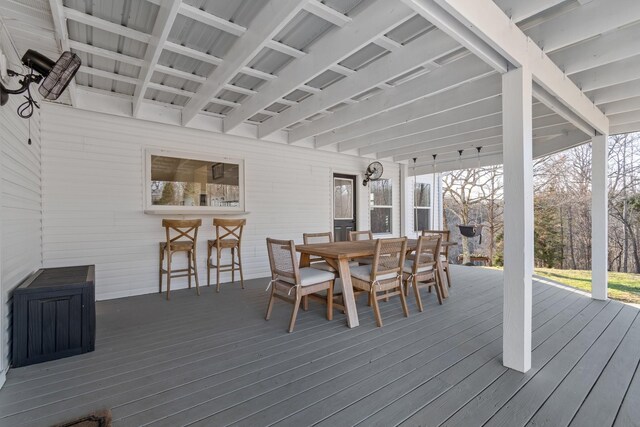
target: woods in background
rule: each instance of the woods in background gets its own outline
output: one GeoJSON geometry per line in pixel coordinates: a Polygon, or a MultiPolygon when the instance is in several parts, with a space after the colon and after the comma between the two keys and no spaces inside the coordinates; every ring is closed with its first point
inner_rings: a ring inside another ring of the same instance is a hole
{"type": "MultiPolygon", "coordinates": [[[[585,144],[570,150],[537,160],[534,164],[534,222],[535,262],[537,267],[544,267],[585,270],[591,269],[591,145],[585,144]]],[[[493,166],[482,168],[453,171],[442,175],[444,196],[445,228],[452,230],[452,239],[462,243],[451,252],[454,260],[461,253],[463,263],[469,262],[472,255],[489,257],[496,265],[502,265],[503,219],[503,182],[502,167],[493,166]],[[482,245],[477,238],[466,238],[460,235],[457,225],[471,223],[484,224],[482,245]]],[[[640,134],[622,134],[609,137],[609,270],[640,273],[640,189],[638,181],[640,177],[640,134]]]]}

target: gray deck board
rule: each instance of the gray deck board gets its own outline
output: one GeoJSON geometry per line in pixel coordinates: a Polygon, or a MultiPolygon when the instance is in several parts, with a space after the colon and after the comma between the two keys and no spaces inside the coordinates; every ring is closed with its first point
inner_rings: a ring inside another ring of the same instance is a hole
{"type": "Polygon", "coordinates": [[[291,306],[278,302],[269,323],[263,320],[267,300],[266,279],[247,281],[244,292],[234,285],[217,294],[210,288],[203,288],[203,296],[197,297],[194,290],[175,291],[168,303],[159,295],[147,295],[97,303],[97,345],[94,353],[11,370],[0,394],[0,426],[47,426],[104,408],[112,411],[114,426],[163,425],[233,425],[244,426],[281,425],[443,425],[567,425],[573,418],[574,425],[633,425],[638,422],[640,317],[637,309],[614,302],[599,302],[565,288],[534,282],[533,369],[525,375],[506,369],[501,365],[502,305],[502,275],[499,271],[454,266],[452,296],[440,307],[434,295],[424,293],[425,311],[419,314],[412,295],[409,299],[410,317],[403,317],[397,298],[380,305],[385,326],[376,329],[371,309],[359,300],[360,328],[346,329],[344,316],[336,312],[332,323],[324,319],[324,307],[312,302],[309,312],[300,312],[294,333],[285,333],[291,306]]]}

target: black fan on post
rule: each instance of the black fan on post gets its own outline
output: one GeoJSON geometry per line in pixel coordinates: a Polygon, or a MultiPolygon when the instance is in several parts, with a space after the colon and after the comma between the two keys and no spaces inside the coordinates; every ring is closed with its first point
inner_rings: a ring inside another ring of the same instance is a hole
{"type": "Polygon", "coordinates": [[[55,62],[43,55],[33,50],[28,50],[22,58],[22,63],[31,70],[29,74],[20,74],[12,70],[7,70],[9,76],[13,77],[18,76],[23,77],[19,82],[21,86],[16,89],[9,89],[0,83],[0,105],[3,106],[8,102],[9,95],[22,94],[26,92],[25,98],[28,99],[18,107],[18,115],[23,118],[29,118],[33,113],[34,107],[39,108],[38,104],[32,97],[30,90],[30,85],[34,83],[38,84],[42,83],[39,88],[39,92],[46,100],[56,100],[67,87],[77,72],[81,64],[80,58],[73,53],[67,51],[62,54],[59,59],[55,62]]]}
{"type": "Polygon", "coordinates": [[[383,165],[379,162],[372,162],[367,168],[365,172],[365,178],[363,181],[363,186],[367,186],[369,181],[375,181],[381,178],[383,171],[383,165]]]}

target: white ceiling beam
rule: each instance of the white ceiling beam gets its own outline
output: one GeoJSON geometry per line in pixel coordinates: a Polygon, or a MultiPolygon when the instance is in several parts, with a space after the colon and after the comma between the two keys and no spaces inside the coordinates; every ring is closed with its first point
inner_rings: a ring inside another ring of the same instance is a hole
{"type": "Polygon", "coordinates": [[[593,127],[580,117],[575,114],[571,109],[562,103],[546,91],[535,82],[534,81],[532,91],[535,98],[542,102],[553,111],[570,122],[575,126],[586,134],[590,135],[594,135],[595,131],[593,127]]]}
{"type": "Polygon", "coordinates": [[[140,84],[136,85],[133,99],[132,112],[133,117],[138,117],[139,110],[147,88],[163,50],[164,43],[165,44],[182,3],[182,0],[163,0],[160,4],[152,32],[152,37],[148,45],[145,53],[144,64],[141,69],[139,75],[140,84]]]}
{"type": "Polygon", "coordinates": [[[280,42],[273,40],[269,40],[266,45],[268,48],[279,52],[295,58],[300,58],[306,55],[306,52],[300,50],[292,47],[280,42]]]}
{"type": "Polygon", "coordinates": [[[640,23],[632,26],[614,31],[584,42],[550,54],[549,57],[557,64],[559,68],[569,75],[626,59],[640,54],[640,23]]]}
{"type": "Polygon", "coordinates": [[[573,148],[575,147],[591,141],[591,137],[578,130],[573,130],[564,135],[559,136],[547,141],[534,143],[532,153],[534,159],[540,158],[573,148]]]}
{"type": "Polygon", "coordinates": [[[622,113],[614,114],[610,116],[610,121],[612,126],[616,126],[631,123],[637,122],[640,117],[640,111],[629,111],[622,113]]]}
{"type": "Polygon", "coordinates": [[[253,68],[247,66],[243,66],[239,71],[241,73],[254,77],[264,80],[269,81],[274,80],[278,78],[278,76],[253,68]]]}
{"type": "Polygon", "coordinates": [[[320,94],[322,91],[322,89],[317,88],[310,86],[306,84],[302,84],[298,86],[297,89],[313,94],[320,94]]]}
{"type": "Polygon", "coordinates": [[[640,96],[640,79],[630,81],[610,86],[588,92],[587,95],[596,105],[622,100],[633,97],[640,96]]]}
{"type": "MultiPolygon", "coordinates": [[[[70,51],[71,49],[64,12],[64,8],[62,0],[49,0],[49,5],[51,10],[56,37],[62,51],[70,51]]],[[[77,93],[75,77],[68,86],[71,104],[73,106],[77,106],[77,93]]]]}
{"type": "Polygon", "coordinates": [[[144,66],[144,61],[142,59],[122,54],[90,45],[70,40],[69,39],[69,46],[74,49],[83,52],[90,54],[99,56],[116,61],[121,62],[140,67],[144,66]]]}
{"type": "Polygon", "coordinates": [[[392,52],[361,70],[355,75],[343,79],[324,89],[320,95],[304,99],[297,108],[284,111],[277,119],[269,120],[259,126],[259,136],[266,136],[312,115],[318,111],[326,109],[356,95],[403,74],[407,71],[448,53],[456,49],[458,45],[455,41],[440,31],[432,31],[415,40],[402,49],[392,52]]]}
{"type": "Polygon", "coordinates": [[[536,1],[528,0],[495,0],[495,2],[500,8],[504,10],[505,14],[511,18],[515,22],[520,22],[548,9],[558,5],[566,1],[567,0],[534,0],[536,1]]]}
{"type": "Polygon", "coordinates": [[[290,131],[288,141],[293,142],[312,136],[331,131],[347,125],[408,104],[419,99],[438,94],[468,82],[495,73],[492,69],[474,56],[469,55],[450,64],[389,89],[382,94],[342,108],[339,113],[332,116],[316,120],[309,124],[290,131]]]}
{"type": "Polygon", "coordinates": [[[315,141],[317,147],[324,147],[383,130],[398,124],[411,122],[420,118],[442,113],[481,100],[501,94],[501,82],[497,75],[493,75],[452,89],[430,97],[420,99],[404,106],[380,114],[323,134],[317,135],[315,141]]]}
{"type": "Polygon", "coordinates": [[[150,43],[152,35],[101,19],[91,15],[89,15],[68,7],[64,7],[64,13],[67,19],[109,32],[115,34],[145,43],[150,43]]]}
{"type": "Polygon", "coordinates": [[[173,42],[167,41],[164,45],[165,50],[179,54],[207,63],[218,66],[224,61],[221,58],[199,51],[195,49],[180,45],[173,42]]]}
{"type": "Polygon", "coordinates": [[[334,64],[329,67],[329,71],[330,70],[336,73],[341,74],[345,76],[350,76],[356,74],[356,70],[351,69],[347,67],[343,66],[339,64],[334,64]]]}
{"type": "Polygon", "coordinates": [[[209,102],[216,104],[230,107],[235,108],[236,108],[241,104],[234,102],[230,101],[219,98],[212,98],[209,102]]]}
{"type": "Polygon", "coordinates": [[[244,69],[249,62],[265,45],[271,39],[298,13],[306,2],[305,0],[284,0],[276,4],[271,2],[267,3],[253,21],[251,26],[233,45],[227,54],[224,62],[216,68],[202,85],[197,95],[190,100],[183,110],[183,126],[194,118],[201,109],[239,72],[246,73],[244,69]]]}
{"type": "Polygon", "coordinates": [[[190,73],[174,68],[158,64],[155,67],[155,71],[171,76],[180,78],[198,83],[203,83],[207,78],[190,73]]]}
{"type": "Polygon", "coordinates": [[[402,44],[395,41],[384,35],[372,41],[380,47],[389,51],[393,52],[402,48],[403,46],[402,44]]]}
{"type": "Polygon", "coordinates": [[[444,113],[426,117],[404,124],[399,124],[379,132],[366,135],[339,143],[339,151],[345,151],[361,147],[360,154],[369,154],[375,152],[377,147],[382,143],[416,134],[421,134],[430,130],[447,127],[453,124],[460,124],[467,121],[473,120],[477,120],[485,116],[494,115],[501,110],[501,97],[497,96],[492,98],[487,98],[480,101],[462,106],[444,113]]]}
{"type": "Polygon", "coordinates": [[[640,68],[640,56],[636,56],[627,59],[578,73],[571,76],[571,79],[585,92],[614,85],[625,82],[638,79],[638,71],[640,68]]]}
{"type": "MultiPolygon", "coordinates": [[[[375,151],[380,158],[393,157],[394,161],[400,161],[415,157],[415,153],[420,151],[420,147],[426,147],[430,149],[435,144],[441,147],[464,140],[472,140],[489,138],[502,135],[502,111],[495,114],[444,128],[436,129],[419,134],[411,135],[388,143],[386,150],[382,147],[375,151]]],[[[536,111],[533,121],[533,129],[539,129],[567,123],[562,117],[544,112],[536,111]]],[[[542,104],[539,104],[538,110],[542,108],[542,104]]]]}
{"type": "Polygon", "coordinates": [[[105,78],[130,84],[135,85],[139,84],[139,80],[136,78],[110,72],[82,65],[77,72],[88,74],[94,76],[105,78]]]}
{"type": "Polygon", "coordinates": [[[571,11],[552,18],[526,31],[527,35],[546,52],[551,52],[591,38],[634,22],[640,14],[640,3],[636,0],[598,0],[578,7],[571,11]]]}
{"type": "Polygon", "coordinates": [[[196,93],[166,85],[150,82],[146,85],[148,89],[156,90],[177,95],[184,96],[189,98],[193,97],[196,93]]]}
{"type": "MultiPolygon", "coordinates": [[[[564,74],[538,46],[531,42],[525,34],[490,0],[434,0],[443,8],[475,33],[482,42],[478,45],[470,39],[466,40],[461,39],[470,50],[477,54],[478,47],[483,48],[487,43],[514,65],[519,66],[526,63],[530,68],[535,82],[565,105],[590,126],[602,134],[608,134],[608,119],[564,74]]],[[[415,5],[417,10],[423,10],[421,5],[432,3],[432,0],[402,0],[415,5]]],[[[425,19],[429,13],[424,13],[425,19]]]]}
{"type": "Polygon", "coordinates": [[[637,122],[633,122],[620,125],[612,125],[611,128],[611,135],[614,135],[623,133],[627,133],[640,132],[640,121],[635,121],[637,122]]]}
{"type": "MultiPolygon", "coordinates": [[[[617,114],[631,111],[640,110],[640,96],[630,98],[610,103],[603,104],[599,107],[608,115],[617,114]]],[[[638,118],[640,119],[640,115],[638,118]]]]}
{"type": "Polygon", "coordinates": [[[230,131],[247,119],[304,83],[309,81],[329,68],[368,44],[374,39],[384,34],[411,16],[411,10],[400,3],[394,3],[391,8],[387,0],[374,0],[371,4],[356,16],[352,23],[328,34],[312,45],[308,55],[293,62],[282,70],[279,74],[279,79],[261,90],[259,94],[244,102],[241,107],[230,113],[224,121],[225,132],[230,131]]]}
{"type": "Polygon", "coordinates": [[[317,0],[311,0],[303,7],[306,11],[339,27],[343,27],[351,22],[351,18],[324,4],[317,0]]]}
{"type": "Polygon", "coordinates": [[[179,10],[179,14],[209,26],[231,34],[240,37],[246,32],[246,28],[222,18],[192,6],[186,3],[182,3],[179,10]]]}

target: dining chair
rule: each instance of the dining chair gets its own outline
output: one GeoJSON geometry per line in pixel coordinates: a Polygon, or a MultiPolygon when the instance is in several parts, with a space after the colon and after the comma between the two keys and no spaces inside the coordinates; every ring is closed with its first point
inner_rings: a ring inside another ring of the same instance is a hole
{"type": "Polygon", "coordinates": [[[179,277],[188,277],[188,287],[191,288],[191,279],[194,275],[197,293],[200,296],[198,276],[196,261],[196,250],[198,229],[202,223],[202,219],[188,220],[179,220],[163,219],[162,225],[165,229],[166,240],[159,243],[159,249],[160,253],[159,262],[159,293],[162,293],[162,282],[163,274],[167,274],[167,288],[166,299],[170,300],[170,293],[171,279],[179,277]],[[179,252],[187,252],[187,268],[176,270],[172,269],[172,262],[173,254],[179,252]],[[167,269],[164,268],[164,262],[165,256],[167,261],[167,269]]]}
{"type": "MultiPolygon", "coordinates": [[[[348,241],[354,241],[373,240],[373,234],[369,229],[364,231],[350,231],[348,235],[348,241]]],[[[362,257],[355,260],[360,264],[369,265],[373,263],[373,257],[362,257]]]]}
{"type": "Polygon", "coordinates": [[[434,255],[440,252],[441,237],[438,235],[429,235],[425,236],[419,236],[416,247],[415,254],[412,260],[406,260],[404,264],[403,273],[403,278],[405,282],[405,293],[408,294],[409,287],[413,287],[415,298],[420,312],[424,311],[420,293],[420,288],[427,288],[430,292],[432,287],[435,288],[439,304],[442,304],[443,296],[443,292],[437,272],[437,261],[434,255]]]}
{"type": "Polygon", "coordinates": [[[212,268],[216,270],[216,292],[220,292],[220,272],[231,272],[231,280],[235,283],[235,271],[239,271],[241,284],[241,288],[244,289],[241,253],[241,246],[243,229],[246,224],[246,219],[227,219],[213,218],[213,224],[216,230],[216,238],[208,241],[207,272],[207,286],[211,285],[210,277],[212,268]],[[230,248],[231,256],[230,264],[221,264],[222,251],[230,248]],[[213,254],[214,248],[216,253],[215,264],[213,254]]]}
{"type": "Polygon", "coordinates": [[[352,288],[368,292],[370,296],[370,301],[373,306],[377,327],[383,326],[378,300],[385,299],[399,294],[404,315],[408,317],[408,309],[404,292],[402,276],[407,244],[407,237],[388,239],[380,239],[376,241],[375,252],[373,259],[373,264],[355,267],[351,269],[352,288]]]}
{"type": "Polygon", "coordinates": [[[441,238],[441,244],[439,253],[441,266],[446,276],[446,281],[449,288],[451,287],[451,281],[449,263],[449,246],[443,244],[450,241],[450,230],[423,230],[422,233],[423,236],[434,235],[439,235],[441,238]]]}
{"type": "Polygon", "coordinates": [[[312,295],[322,291],[326,291],[324,298],[327,308],[326,316],[328,320],[332,320],[333,312],[333,290],[335,277],[334,273],[309,267],[298,268],[295,244],[293,240],[279,240],[267,238],[267,248],[272,276],[269,286],[271,290],[266,316],[266,320],[270,319],[275,299],[279,299],[293,304],[293,309],[290,320],[288,332],[293,331],[298,311],[302,301],[303,297],[312,295]]]}

